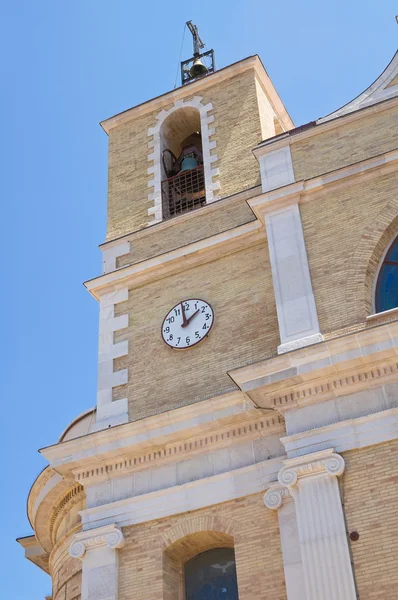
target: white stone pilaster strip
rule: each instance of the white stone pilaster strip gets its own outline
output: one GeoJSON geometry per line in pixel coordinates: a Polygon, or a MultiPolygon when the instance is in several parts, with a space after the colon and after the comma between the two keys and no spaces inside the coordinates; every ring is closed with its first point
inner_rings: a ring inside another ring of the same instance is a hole
{"type": "Polygon", "coordinates": [[[284,466],[279,473],[278,478],[280,485],[288,488],[295,502],[298,530],[306,591],[305,600],[356,600],[356,593],[349,551],[344,518],[337,477],[343,473],[345,466],[343,458],[329,449],[299,458],[284,460],[284,466]]]}
{"type": "Polygon", "coordinates": [[[116,525],[110,525],[100,528],[88,531],[84,531],[75,535],[69,550],[70,555],[74,558],[78,558],[82,560],[82,579],[81,600],[118,600],[118,581],[119,577],[118,568],[118,549],[124,546],[124,537],[122,532],[116,525]]]}
{"type": "Polygon", "coordinates": [[[114,359],[128,355],[128,341],[114,343],[114,332],[128,327],[128,314],[115,317],[115,305],[128,299],[128,289],[126,288],[102,296],[100,300],[98,365],[98,382],[96,423],[93,429],[95,431],[127,422],[128,418],[128,402],[126,398],[112,402],[112,388],[128,383],[128,372],[126,368],[115,372],[113,363],[114,359]]]}
{"type": "Polygon", "coordinates": [[[294,503],[288,488],[275,484],[270,487],[264,495],[264,503],[266,507],[272,510],[278,510],[278,517],[281,541],[285,579],[287,594],[287,600],[306,600],[304,576],[298,532],[296,515],[294,503]]]}
{"type": "Polygon", "coordinates": [[[278,348],[279,354],[322,341],[323,337],[320,332],[316,306],[312,286],[297,196],[297,202],[286,208],[265,214],[265,220],[276,303],[281,344],[278,348]]]}
{"type": "Polygon", "coordinates": [[[149,187],[148,200],[152,205],[148,210],[148,215],[155,218],[149,223],[152,224],[162,221],[162,203],[161,192],[162,170],[161,160],[162,146],[162,134],[161,130],[164,122],[174,111],[186,108],[194,108],[199,111],[200,116],[204,171],[206,192],[206,202],[210,203],[214,201],[219,197],[214,192],[219,189],[220,185],[219,181],[214,181],[214,177],[218,177],[218,169],[212,167],[213,163],[218,160],[218,156],[210,151],[217,147],[215,139],[210,141],[210,137],[215,134],[216,129],[214,125],[214,116],[208,114],[213,108],[211,103],[204,105],[201,97],[196,96],[191,100],[179,100],[175,102],[173,107],[168,110],[162,110],[156,117],[156,125],[148,129],[148,135],[151,139],[148,142],[148,147],[151,151],[148,155],[148,161],[154,163],[148,169],[148,189],[149,187]]]}
{"type": "Polygon", "coordinates": [[[130,253],[130,242],[127,241],[110,247],[101,248],[102,252],[103,260],[103,274],[112,272],[116,270],[116,258],[120,257],[130,253]]]}
{"type": "Polygon", "coordinates": [[[290,146],[286,146],[276,150],[259,155],[258,157],[260,168],[262,187],[263,192],[267,192],[274,189],[293,183],[295,180],[291,156],[290,146]]]}

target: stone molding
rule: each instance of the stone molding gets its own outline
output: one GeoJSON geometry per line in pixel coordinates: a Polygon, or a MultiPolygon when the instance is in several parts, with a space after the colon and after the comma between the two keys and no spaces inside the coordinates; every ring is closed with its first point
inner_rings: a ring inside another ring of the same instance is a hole
{"type": "Polygon", "coordinates": [[[155,491],[94,507],[84,509],[81,513],[83,529],[88,533],[91,529],[112,523],[120,527],[147,522],[155,519],[159,519],[178,514],[182,514],[256,493],[264,493],[264,489],[276,481],[277,475],[282,465],[282,459],[277,457],[231,471],[155,491]]]}
{"type": "Polygon", "coordinates": [[[75,535],[69,549],[69,552],[72,558],[78,558],[82,559],[87,551],[100,548],[105,546],[111,549],[118,549],[124,546],[125,540],[122,532],[120,528],[113,524],[88,531],[84,531],[75,535]]]}
{"type": "Polygon", "coordinates": [[[300,479],[310,476],[324,475],[325,474],[332,476],[340,476],[344,472],[345,464],[343,457],[337,454],[331,449],[320,451],[298,458],[288,459],[283,461],[285,466],[281,470],[278,475],[279,484],[286,487],[290,490],[295,486],[300,479]]]}
{"type": "Polygon", "coordinates": [[[349,165],[310,179],[297,182],[266,192],[247,201],[249,205],[260,220],[264,222],[264,215],[275,210],[279,207],[283,208],[288,203],[294,202],[297,195],[300,204],[313,199],[315,193],[317,198],[333,189],[343,186],[347,188],[352,185],[356,185],[359,179],[363,182],[379,176],[382,169],[382,175],[396,170],[396,163],[398,159],[398,150],[393,150],[374,157],[349,165]]]}
{"type": "MultiPolygon", "coordinates": [[[[288,130],[295,127],[275,89],[258,55],[255,55],[218,70],[212,74],[197,80],[189,84],[189,90],[194,94],[197,92],[203,93],[203,90],[213,86],[218,85],[222,82],[248,70],[253,69],[257,78],[267,97],[274,111],[283,124],[284,129],[288,130]]],[[[120,113],[105,120],[100,123],[105,132],[109,134],[112,129],[119,126],[124,123],[154,111],[157,107],[159,109],[166,104],[184,98],[187,94],[187,86],[181,86],[173,90],[120,113]]]]}
{"type": "Polygon", "coordinates": [[[318,344],[256,364],[230,371],[229,375],[238,386],[245,393],[261,408],[273,408],[283,414],[287,411],[347,395],[395,381],[398,370],[398,322],[388,322],[369,329],[364,324],[363,329],[344,336],[330,339],[318,344]]]}
{"type": "Polygon", "coordinates": [[[214,115],[208,114],[214,109],[211,103],[204,105],[200,96],[194,96],[192,100],[179,99],[175,101],[173,107],[168,110],[161,110],[156,117],[157,122],[155,126],[148,129],[148,135],[150,139],[148,142],[148,147],[150,151],[148,155],[148,160],[151,164],[147,170],[149,176],[153,178],[148,181],[148,188],[153,188],[153,192],[149,192],[148,199],[153,205],[148,210],[148,216],[154,216],[154,219],[147,225],[152,225],[163,220],[162,209],[161,184],[162,179],[161,166],[161,128],[163,124],[170,115],[177,110],[188,108],[193,108],[198,111],[200,116],[204,170],[206,193],[206,203],[208,204],[218,199],[214,192],[220,188],[220,182],[213,179],[219,175],[219,169],[211,167],[218,159],[217,154],[211,154],[211,150],[216,149],[216,140],[210,141],[210,137],[214,135],[216,131],[214,124],[214,115]]]}
{"type": "Polygon", "coordinates": [[[398,439],[398,408],[393,408],[362,417],[353,418],[348,420],[313,429],[281,438],[281,442],[284,444],[288,457],[304,456],[321,450],[326,447],[334,447],[338,452],[342,452],[371,446],[393,440],[398,439]]]}
{"type": "Polygon", "coordinates": [[[164,278],[174,273],[180,273],[199,264],[203,264],[231,253],[237,249],[241,250],[248,246],[252,246],[256,243],[262,243],[264,239],[261,222],[256,220],[187,245],[135,264],[129,265],[87,281],[84,284],[87,290],[98,300],[105,294],[111,293],[121,288],[135,288],[160,278],[164,278]]]}
{"type": "Polygon", "coordinates": [[[199,436],[194,436],[181,440],[176,443],[154,446],[151,451],[135,455],[127,451],[114,460],[105,462],[101,459],[101,466],[96,467],[77,469],[73,471],[76,481],[83,485],[89,485],[115,477],[120,477],[141,469],[147,469],[170,461],[175,462],[183,458],[185,459],[220,448],[224,448],[241,442],[258,439],[275,431],[285,431],[282,416],[276,415],[268,418],[263,418],[247,420],[242,420],[234,426],[221,428],[215,432],[211,431],[199,436]]]}

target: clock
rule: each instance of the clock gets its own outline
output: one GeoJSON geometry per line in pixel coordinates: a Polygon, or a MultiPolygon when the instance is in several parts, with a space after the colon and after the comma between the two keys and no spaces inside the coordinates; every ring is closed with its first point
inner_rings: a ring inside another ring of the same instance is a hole
{"type": "Polygon", "coordinates": [[[189,299],[181,302],[171,309],[164,319],[161,331],[164,342],[171,347],[177,349],[184,349],[194,346],[207,336],[211,329],[214,321],[214,313],[210,304],[200,299],[189,299]]]}

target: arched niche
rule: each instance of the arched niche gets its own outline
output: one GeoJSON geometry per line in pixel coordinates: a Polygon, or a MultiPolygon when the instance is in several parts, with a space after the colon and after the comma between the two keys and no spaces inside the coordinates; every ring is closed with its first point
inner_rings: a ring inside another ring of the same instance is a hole
{"type": "MultiPolygon", "coordinates": [[[[186,571],[185,566],[193,559],[215,549],[230,549],[234,554],[234,538],[230,534],[219,531],[212,531],[200,531],[189,534],[171,544],[163,552],[163,600],[186,600],[186,571]]],[[[206,570],[205,558],[203,559],[203,565],[206,570]]],[[[208,554],[208,558],[214,558],[208,554]]]]}

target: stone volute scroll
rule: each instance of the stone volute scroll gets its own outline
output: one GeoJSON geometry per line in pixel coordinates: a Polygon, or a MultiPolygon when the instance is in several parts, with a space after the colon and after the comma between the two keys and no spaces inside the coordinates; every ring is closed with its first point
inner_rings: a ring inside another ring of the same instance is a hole
{"type": "Polygon", "coordinates": [[[115,525],[110,525],[98,529],[92,530],[84,531],[75,535],[70,547],[69,550],[70,555],[74,558],[83,558],[87,550],[92,549],[96,549],[107,546],[110,549],[118,549],[124,546],[124,537],[122,531],[115,525]]]}

